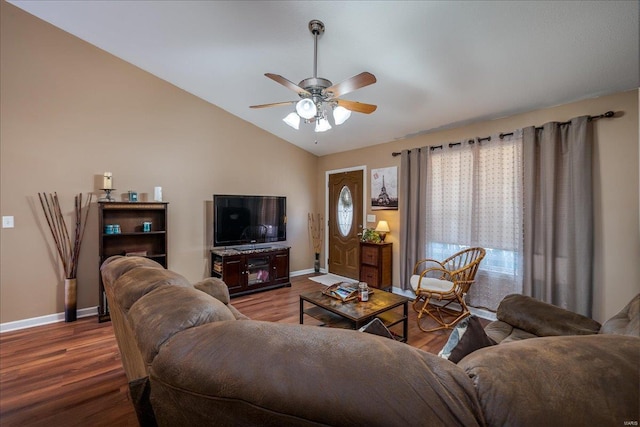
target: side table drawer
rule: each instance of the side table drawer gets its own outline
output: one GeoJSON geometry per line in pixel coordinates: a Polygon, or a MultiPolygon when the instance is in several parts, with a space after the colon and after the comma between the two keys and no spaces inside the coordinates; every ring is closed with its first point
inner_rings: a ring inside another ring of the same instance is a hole
{"type": "Polygon", "coordinates": [[[378,277],[379,275],[379,271],[377,267],[373,267],[362,265],[360,271],[360,281],[366,282],[370,287],[378,288],[380,286],[378,277]]]}
{"type": "Polygon", "coordinates": [[[362,250],[361,257],[362,263],[365,264],[377,266],[378,264],[378,257],[379,251],[377,247],[367,246],[361,246],[361,252],[362,250]]]}

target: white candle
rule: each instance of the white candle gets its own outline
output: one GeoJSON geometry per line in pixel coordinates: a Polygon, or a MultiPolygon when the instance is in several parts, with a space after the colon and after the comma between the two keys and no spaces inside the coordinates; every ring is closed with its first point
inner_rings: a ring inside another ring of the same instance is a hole
{"type": "Polygon", "coordinates": [[[154,201],[162,202],[162,187],[154,187],[154,201]]]}
{"type": "Polygon", "coordinates": [[[105,172],[104,174],[103,185],[103,189],[112,189],[112,173],[110,172],[105,172]]]}

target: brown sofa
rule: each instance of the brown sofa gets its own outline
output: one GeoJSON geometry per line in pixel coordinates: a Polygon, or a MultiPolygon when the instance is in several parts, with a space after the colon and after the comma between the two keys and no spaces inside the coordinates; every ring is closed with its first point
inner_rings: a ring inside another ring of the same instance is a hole
{"type": "Polygon", "coordinates": [[[497,343],[506,343],[531,338],[554,336],[606,334],[613,334],[640,337],[640,294],[636,295],[620,312],[602,325],[595,320],[527,296],[514,294],[506,296],[501,302],[496,313],[497,320],[486,326],[485,333],[497,343]]]}
{"type": "Polygon", "coordinates": [[[507,425],[529,426],[550,425],[620,425],[625,421],[638,419],[640,338],[614,335],[602,335],[540,338],[480,349],[463,359],[458,365],[394,340],[348,330],[248,320],[230,304],[222,282],[210,279],[192,286],[183,277],[147,259],[132,257],[112,257],[103,263],[102,272],[114,329],[141,425],[179,426],[183,425],[276,426],[308,426],[507,425]]]}

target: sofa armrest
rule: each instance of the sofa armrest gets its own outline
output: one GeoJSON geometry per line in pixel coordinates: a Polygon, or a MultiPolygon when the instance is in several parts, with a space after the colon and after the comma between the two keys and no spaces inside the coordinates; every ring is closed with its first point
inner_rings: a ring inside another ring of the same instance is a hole
{"type": "Polygon", "coordinates": [[[218,278],[210,277],[193,285],[195,288],[212,296],[226,305],[230,303],[230,295],[228,289],[228,287],[225,282],[218,278]]]}
{"type": "Polygon", "coordinates": [[[598,333],[602,325],[594,320],[581,315],[524,295],[512,294],[505,297],[501,302],[496,313],[497,319],[512,326],[540,337],[564,335],[589,335],[598,333]]]}
{"type": "Polygon", "coordinates": [[[210,295],[226,305],[228,309],[232,312],[236,320],[245,320],[249,319],[248,317],[237,310],[230,302],[230,295],[228,289],[228,287],[224,281],[218,278],[210,277],[193,285],[195,288],[210,295]]]}
{"type": "Polygon", "coordinates": [[[640,399],[638,354],[640,354],[640,338],[614,335],[592,335],[588,336],[548,337],[524,340],[481,349],[470,354],[458,363],[474,382],[488,426],[586,426],[623,425],[624,421],[630,420],[632,424],[638,419],[638,403],[640,399]]]}

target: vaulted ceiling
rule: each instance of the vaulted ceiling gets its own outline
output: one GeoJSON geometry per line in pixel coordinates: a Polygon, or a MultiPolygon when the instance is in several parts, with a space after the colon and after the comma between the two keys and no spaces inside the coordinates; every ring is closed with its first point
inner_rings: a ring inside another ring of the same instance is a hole
{"type": "Polygon", "coordinates": [[[91,1],[9,0],[14,5],[261,128],[312,153],[323,155],[401,139],[417,134],[505,116],[639,87],[639,1],[91,1]],[[288,106],[250,110],[250,105],[300,99],[296,93],[265,77],[264,73],[276,73],[295,83],[313,76],[314,41],[307,26],[311,19],[323,20],[327,30],[318,40],[318,75],[337,83],[366,70],[376,76],[377,83],[342,96],[346,99],[378,105],[372,114],[353,113],[347,123],[317,134],[311,124],[302,124],[296,131],[281,121],[293,108],[288,106]]]}

